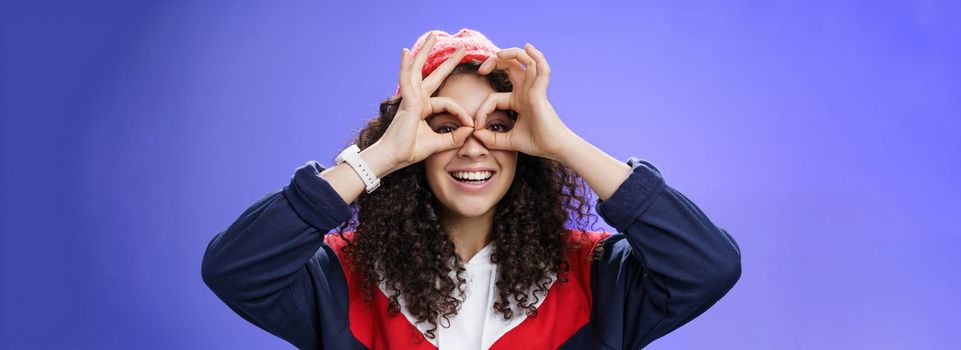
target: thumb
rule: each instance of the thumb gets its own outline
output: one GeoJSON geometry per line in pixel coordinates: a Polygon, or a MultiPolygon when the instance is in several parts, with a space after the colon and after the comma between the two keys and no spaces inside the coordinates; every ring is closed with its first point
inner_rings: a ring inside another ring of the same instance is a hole
{"type": "Polygon", "coordinates": [[[472,127],[466,126],[461,126],[451,132],[444,134],[438,134],[437,136],[441,137],[445,140],[440,147],[442,151],[457,148],[462,146],[474,130],[472,127]]]}
{"type": "Polygon", "coordinates": [[[507,133],[496,133],[486,129],[473,130],[473,136],[482,142],[487,149],[506,150],[510,150],[507,133]]]}

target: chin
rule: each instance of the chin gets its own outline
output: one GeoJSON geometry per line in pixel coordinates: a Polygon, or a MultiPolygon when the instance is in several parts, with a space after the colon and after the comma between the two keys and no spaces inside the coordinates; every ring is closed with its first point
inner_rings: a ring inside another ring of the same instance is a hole
{"type": "Polygon", "coordinates": [[[470,218],[482,216],[495,208],[494,204],[470,203],[458,203],[447,207],[451,214],[454,214],[463,217],[470,218]]]}

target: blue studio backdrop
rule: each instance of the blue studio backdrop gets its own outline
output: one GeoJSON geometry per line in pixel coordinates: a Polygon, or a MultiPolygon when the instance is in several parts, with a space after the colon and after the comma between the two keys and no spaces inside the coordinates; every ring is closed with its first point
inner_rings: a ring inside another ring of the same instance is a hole
{"type": "Polygon", "coordinates": [[[200,262],[208,242],[259,197],[288,183],[294,169],[312,159],[328,165],[383,99],[395,91],[400,51],[427,30],[478,29],[503,48],[533,43],[545,53],[553,68],[549,98],[569,128],[618,159],[636,156],[656,164],[670,184],[690,197],[712,220],[735,236],[742,250],[743,276],[729,294],[699,318],[652,344],[651,349],[946,349],[961,343],[961,230],[957,224],[961,201],[961,3],[949,0],[524,2],[194,1],[55,1],[3,0],[0,4],[0,161],[0,349],[288,349],[290,345],[239,318],[206,287],[200,277],[200,262]]]}

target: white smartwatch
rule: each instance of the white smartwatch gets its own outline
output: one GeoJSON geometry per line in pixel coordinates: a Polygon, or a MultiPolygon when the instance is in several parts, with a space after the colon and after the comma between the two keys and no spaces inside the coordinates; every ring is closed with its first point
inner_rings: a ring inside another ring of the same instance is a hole
{"type": "Polygon", "coordinates": [[[346,161],[354,170],[358,174],[365,184],[367,193],[370,193],[380,186],[380,180],[373,172],[367,164],[359,154],[360,149],[355,143],[349,147],[343,150],[336,158],[336,163],[340,164],[346,161]]]}

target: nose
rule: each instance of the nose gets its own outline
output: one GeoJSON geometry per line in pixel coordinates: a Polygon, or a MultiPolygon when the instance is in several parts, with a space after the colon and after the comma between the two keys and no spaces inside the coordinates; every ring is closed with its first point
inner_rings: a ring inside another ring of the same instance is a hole
{"type": "Polygon", "coordinates": [[[457,155],[460,157],[469,158],[473,158],[484,157],[490,154],[488,150],[479,139],[472,135],[467,138],[465,142],[458,150],[457,155]]]}

